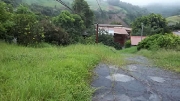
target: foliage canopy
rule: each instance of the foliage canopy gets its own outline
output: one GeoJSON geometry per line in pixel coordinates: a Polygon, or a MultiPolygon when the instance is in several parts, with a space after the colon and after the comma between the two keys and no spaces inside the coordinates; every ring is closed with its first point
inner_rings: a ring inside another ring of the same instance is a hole
{"type": "Polygon", "coordinates": [[[159,33],[157,34],[161,33],[163,34],[169,32],[168,27],[167,29],[167,24],[166,19],[162,17],[162,16],[158,14],[153,14],[152,12],[152,14],[145,16],[140,17],[135,20],[132,24],[133,31],[132,29],[132,35],[140,35],[142,26],[143,23],[144,31],[144,35],[153,35],[159,33]]]}

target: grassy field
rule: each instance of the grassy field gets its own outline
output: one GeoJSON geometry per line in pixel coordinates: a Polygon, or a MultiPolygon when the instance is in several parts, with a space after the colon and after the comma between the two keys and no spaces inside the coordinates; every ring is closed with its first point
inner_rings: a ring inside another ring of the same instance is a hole
{"type": "Polygon", "coordinates": [[[157,65],[157,66],[162,68],[168,70],[174,71],[180,73],[180,51],[169,50],[165,50],[161,49],[162,50],[154,51],[142,50],[137,53],[137,54],[142,55],[154,61],[155,65],[157,65]]]}
{"type": "Polygon", "coordinates": [[[36,4],[49,7],[55,7],[55,4],[58,8],[62,8],[63,7],[62,4],[61,4],[54,0],[23,0],[24,3],[31,4],[35,3],[36,4]]]}
{"type": "Polygon", "coordinates": [[[180,15],[176,15],[178,16],[174,16],[166,18],[166,19],[168,22],[169,23],[175,24],[179,22],[180,22],[180,15]]]}
{"type": "Polygon", "coordinates": [[[112,48],[101,45],[81,45],[81,44],[64,47],[59,47],[51,46],[44,48],[31,48],[14,45],[11,45],[0,42],[0,101],[47,101],[45,100],[54,101],[90,101],[92,94],[93,90],[90,86],[91,79],[92,73],[92,69],[100,62],[112,63],[113,64],[122,65],[126,62],[123,61],[123,56],[121,56],[120,52],[112,48]]]}

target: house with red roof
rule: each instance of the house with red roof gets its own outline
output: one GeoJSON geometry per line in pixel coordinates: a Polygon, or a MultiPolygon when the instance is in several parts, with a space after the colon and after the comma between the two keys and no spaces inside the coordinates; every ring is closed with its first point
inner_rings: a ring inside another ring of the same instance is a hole
{"type": "Polygon", "coordinates": [[[132,29],[131,28],[123,27],[122,25],[118,25],[104,24],[99,24],[99,29],[102,29],[106,31],[107,33],[107,34],[115,36],[114,37],[114,41],[120,43],[121,46],[123,47],[125,45],[126,39],[127,41],[130,37],[130,34],[132,29]]]}

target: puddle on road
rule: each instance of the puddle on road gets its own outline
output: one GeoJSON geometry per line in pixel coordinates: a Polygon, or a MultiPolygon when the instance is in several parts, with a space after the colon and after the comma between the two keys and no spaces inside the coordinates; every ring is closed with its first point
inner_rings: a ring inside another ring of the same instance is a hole
{"type": "Polygon", "coordinates": [[[106,77],[106,78],[112,81],[117,81],[124,82],[128,82],[133,80],[135,79],[127,75],[121,74],[113,74],[106,77]]]}
{"type": "Polygon", "coordinates": [[[165,82],[165,79],[160,77],[156,77],[150,76],[150,79],[156,82],[161,83],[165,82]]]}

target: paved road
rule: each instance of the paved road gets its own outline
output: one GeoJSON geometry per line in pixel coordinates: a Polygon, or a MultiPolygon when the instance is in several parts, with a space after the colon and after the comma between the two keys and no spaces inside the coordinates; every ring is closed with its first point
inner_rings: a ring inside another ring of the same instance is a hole
{"type": "Polygon", "coordinates": [[[180,101],[180,75],[151,66],[149,66],[149,61],[145,58],[140,56],[136,56],[138,57],[127,58],[127,60],[132,61],[133,64],[125,66],[121,69],[115,66],[106,65],[101,63],[96,67],[94,71],[96,75],[92,83],[92,87],[94,87],[97,89],[94,94],[93,97],[92,101],[180,101]]]}

